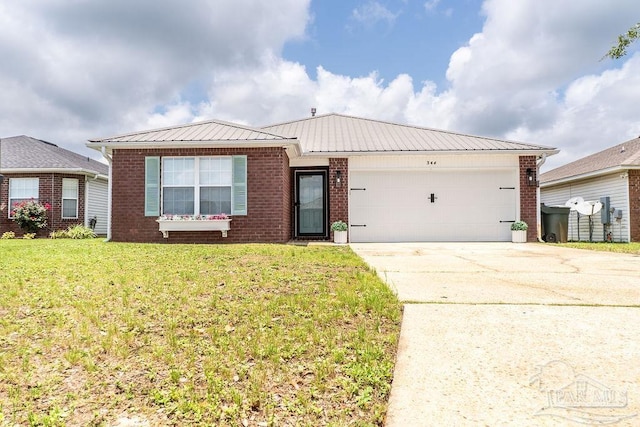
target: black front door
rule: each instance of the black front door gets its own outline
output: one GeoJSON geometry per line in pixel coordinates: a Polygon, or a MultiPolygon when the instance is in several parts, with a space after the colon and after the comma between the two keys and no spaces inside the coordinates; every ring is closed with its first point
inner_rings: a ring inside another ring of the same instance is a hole
{"type": "Polygon", "coordinates": [[[327,171],[295,171],[295,213],[294,217],[295,223],[295,231],[296,237],[327,237],[327,171]]]}

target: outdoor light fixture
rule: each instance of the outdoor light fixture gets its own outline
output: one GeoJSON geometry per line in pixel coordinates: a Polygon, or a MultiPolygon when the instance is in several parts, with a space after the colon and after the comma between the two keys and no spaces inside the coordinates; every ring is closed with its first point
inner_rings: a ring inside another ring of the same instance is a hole
{"type": "Polygon", "coordinates": [[[335,186],[337,187],[341,187],[342,181],[342,175],[341,170],[336,170],[335,177],[335,186]]]}
{"type": "Polygon", "coordinates": [[[537,184],[534,170],[532,168],[528,168],[526,169],[527,185],[530,186],[537,186],[537,184]]]}

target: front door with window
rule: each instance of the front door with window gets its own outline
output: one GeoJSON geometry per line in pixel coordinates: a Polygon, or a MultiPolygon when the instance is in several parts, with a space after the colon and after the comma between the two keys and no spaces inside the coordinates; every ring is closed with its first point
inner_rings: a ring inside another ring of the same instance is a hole
{"type": "Polygon", "coordinates": [[[295,213],[294,217],[295,225],[295,233],[296,237],[327,237],[327,171],[324,170],[320,171],[295,171],[295,213]]]}

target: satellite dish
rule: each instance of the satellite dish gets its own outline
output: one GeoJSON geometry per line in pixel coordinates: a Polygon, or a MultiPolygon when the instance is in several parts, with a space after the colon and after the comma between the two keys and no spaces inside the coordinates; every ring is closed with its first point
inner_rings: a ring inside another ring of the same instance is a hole
{"type": "Polygon", "coordinates": [[[570,199],[565,203],[565,207],[570,207],[572,211],[573,210],[576,210],[576,205],[577,205],[584,202],[584,199],[581,197],[574,197],[570,199]]]}
{"type": "Polygon", "coordinates": [[[577,204],[576,203],[575,208],[581,215],[585,215],[590,216],[595,214],[599,212],[602,208],[602,203],[598,201],[584,201],[577,204]]]}

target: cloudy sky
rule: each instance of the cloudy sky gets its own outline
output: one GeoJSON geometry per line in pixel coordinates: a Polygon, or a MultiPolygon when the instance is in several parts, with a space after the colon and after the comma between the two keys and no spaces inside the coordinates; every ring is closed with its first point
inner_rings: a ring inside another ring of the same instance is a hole
{"type": "Polygon", "coordinates": [[[213,118],[258,126],[307,117],[312,106],[321,114],[334,112],[553,146],[563,151],[549,159],[546,169],[640,136],[640,43],[635,43],[627,56],[619,60],[601,59],[619,35],[640,20],[640,2],[636,0],[256,0],[0,0],[0,137],[26,134],[96,158],[100,156],[83,145],[90,138],[213,118]]]}

